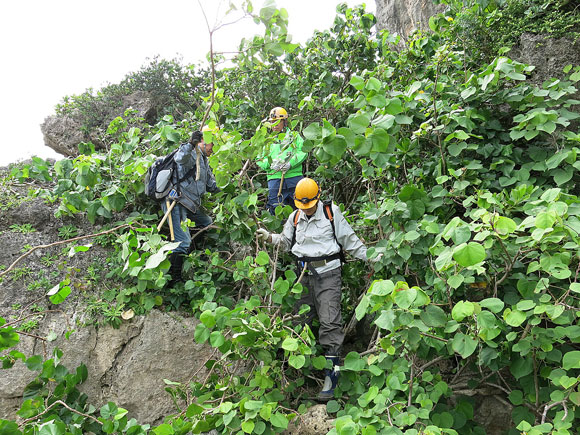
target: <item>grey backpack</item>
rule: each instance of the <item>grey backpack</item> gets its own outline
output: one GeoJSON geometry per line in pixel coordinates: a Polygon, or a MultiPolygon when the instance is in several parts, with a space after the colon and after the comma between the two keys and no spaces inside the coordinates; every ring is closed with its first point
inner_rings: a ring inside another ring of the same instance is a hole
{"type": "Polygon", "coordinates": [[[173,188],[179,193],[179,184],[193,173],[194,168],[190,169],[182,178],[177,178],[178,174],[177,169],[177,164],[174,159],[177,150],[175,150],[167,155],[156,159],[146,173],[144,182],[145,186],[145,194],[150,198],[156,200],[160,200],[166,197],[173,188]]]}

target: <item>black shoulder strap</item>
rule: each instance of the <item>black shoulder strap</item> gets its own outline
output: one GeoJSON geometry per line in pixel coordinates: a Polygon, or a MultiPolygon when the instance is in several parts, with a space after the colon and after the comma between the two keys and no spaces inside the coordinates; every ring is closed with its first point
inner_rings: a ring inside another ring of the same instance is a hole
{"type": "Polygon", "coordinates": [[[177,184],[179,184],[183,181],[191,176],[194,172],[196,168],[194,165],[190,170],[185,173],[183,177],[182,177],[177,180],[177,184]]]}
{"type": "Polygon", "coordinates": [[[324,213],[327,219],[330,221],[333,233],[334,238],[340,249],[340,258],[342,263],[346,263],[345,258],[342,245],[341,245],[336,236],[336,234],[334,222],[334,218],[332,210],[332,201],[328,200],[330,201],[324,201],[323,203],[323,207],[324,213]]]}
{"type": "Polygon", "coordinates": [[[299,218],[300,213],[300,209],[297,209],[295,212],[293,220],[293,225],[294,229],[291,242],[290,251],[296,242],[296,229],[299,218]]]}
{"type": "MultiPolygon", "coordinates": [[[[196,165],[194,164],[184,175],[183,177],[179,178],[176,177],[176,184],[179,189],[179,184],[188,178],[193,174],[196,169],[196,165]]],[[[176,161],[175,160],[175,155],[179,148],[175,150],[170,154],[174,165],[176,174],[178,173],[178,165],[176,161]]]]}

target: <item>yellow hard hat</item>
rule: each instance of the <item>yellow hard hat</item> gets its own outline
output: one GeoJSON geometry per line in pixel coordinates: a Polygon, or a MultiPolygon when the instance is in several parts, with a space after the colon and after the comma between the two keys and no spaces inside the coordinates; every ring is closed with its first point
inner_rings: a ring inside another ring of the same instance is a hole
{"type": "Polygon", "coordinates": [[[318,184],[314,180],[310,178],[304,178],[299,181],[295,188],[294,201],[297,208],[302,209],[308,209],[316,205],[320,197],[320,193],[318,184]]]}
{"type": "Polygon", "coordinates": [[[284,108],[280,107],[275,107],[270,111],[269,118],[270,122],[276,121],[282,119],[286,119],[288,118],[288,114],[286,110],[284,108]]]}
{"type": "Polygon", "coordinates": [[[201,131],[205,140],[206,138],[210,140],[209,142],[206,141],[206,143],[210,143],[216,138],[216,134],[218,133],[219,129],[217,126],[213,127],[211,127],[208,125],[204,125],[201,131]],[[210,133],[211,134],[206,134],[206,133],[210,133]]]}

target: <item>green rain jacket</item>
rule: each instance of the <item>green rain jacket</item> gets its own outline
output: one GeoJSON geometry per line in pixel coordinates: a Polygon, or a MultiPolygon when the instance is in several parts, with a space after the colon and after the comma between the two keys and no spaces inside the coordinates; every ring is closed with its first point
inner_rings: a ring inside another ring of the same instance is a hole
{"type": "Polygon", "coordinates": [[[270,166],[275,160],[279,160],[290,163],[290,169],[284,173],[285,179],[302,175],[302,163],[308,155],[302,151],[303,139],[300,135],[287,129],[285,133],[285,139],[280,143],[271,143],[269,155],[258,160],[257,163],[259,167],[268,172],[267,180],[278,179],[282,178],[282,171],[270,172],[270,166]]]}

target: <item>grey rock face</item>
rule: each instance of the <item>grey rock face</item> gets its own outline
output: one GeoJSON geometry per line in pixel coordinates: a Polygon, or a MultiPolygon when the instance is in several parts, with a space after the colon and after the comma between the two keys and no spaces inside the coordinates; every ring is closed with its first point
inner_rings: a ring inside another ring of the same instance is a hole
{"type": "MultiPolygon", "coordinates": [[[[198,321],[194,318],[154,310],[145,317],[135,317],[122,323],[118,330],[108,326],[97,327],[88,312],[88,303],[100,294],[101,281],[91,284],[84,278],[88,268],[98,265],[108,272],[107,261],[111,251],[95,243],[90,250],[69,258],[66,244],[52,245],[62,241],[57,231],[63,224],[74,225],[80,235],[89,235],[101,231],[81,216],[58,219],[53,216],[58,204],[48,204],[38,198],[18,202],[0,211],[0,274],[14,264],[14,268],[2,275],[0,282],[0,316],[15,327],[21,327],[24,322],[38,322],[27,330],[32,335],[22,335],[17,349],[29,357],[36,354],[51,359],[56,346],[63,351],[62,364],[73,372],[82,362],[88,367],[89,378],[79,388],[88,395],[90,403],[97,407],[111,400],[129,411],[130,416],[142,423],[154,423],[177,411],[172,399],[165,389],[164,379],[187,384],[196,376],[204,377],[207,373],[204,364],[214,350],[208,346],[195,343],[193,337],[198,321]],[[52,305],[46,296],[47,291],[64,278],[67,271],[71,274],[71,293],[65,302],[59,305],[52,305]],[[22,226],[28,225],[35,231],[21,232],[12,229],[12,225],[22,226]],[[53,332],[57,339],[49,343],[33,336],[45,337],[53,332]],[[74,331],[68,339],[64,336],[67,331],[74,331]],[[30,252],[30,247],[46,246],[30,252]],[[30,253],[22,258],[24,252],[30,253]]],[[[29,371],[19,359],[12,368],[0,371],[0,418],[14,418],[21,405],[23,389],[38,373],[29,371]]],[[[11,187],[14,197],[25,196],[29,186],[11,187]]],[[[77,244],[92,243],[94,239],[84,239],[77,244]]]]}
{"type": "Polygon", "coordinates": [[[580,65],[580,41],[574,41],[564,38],[555,39],[542,35],[526,33],[521,35],[519,44],[510,51],[509,56],[520,62],[536,66],[532,76],[533,81],[540,84],[547,79],[553,77],[561,78],[563,75],[563,68],[567,65],[572,64],[573,66],[580,65]]]}
{"type": "MultiPolygon", "coordinates": [[[[105,327],[98,329],[94,327],[78,328],[67,341],[64,337],[68,324],[58,315],[52,315],[45,320],[42,329],[56,332],[59,338],[46,348],[49,357],[55,346],[63,350],[62,364],[72,371],[83,361],[87,366],[90,378],[79,388],[89,396],[89,401],[97,406],[112,401],[129,411],[129,415],[142,423],[160,422],[164,417],[178,411],[165,388],[164,379],[187,384],[195,375],[202,376],[206,373],[203,365],[212,353],[212,348],[194,343],[194,332],[198,320],[154,311],[145,317],[138,317],[123,323],[119,329],[105,327]]],[[[0,417],[13,418],[22,401],[21,396],[24,388],[36,375],[19,362],[11,370],[0,370],[0,417]]],[[[27,355],[42,354],[46,351],[41,344],[31,337],[22,337],[19,349],[27,355]]],[[[75,313],[70,321],[80,320],[81,315],[75,313]]]]}
{"type": "Polygon", "coordinates": [[[309,408],[306,413],[298,416],[290,423],[287,429],[283,434],[286,435],[312,435],[325,434],[333,428],[334,428],[334,419],[330,418],[326,411],[326,405],[320,404],[319,405],[315,405],[309,408]]]}
{"type": "Polygon", "coordinates": [[[82,125],[78,120],[68,116],[61,117],[55,116],[48,116],[40,127],[44,140],[46,146],[65,156],[70,157],[79,155],[77,145],[89,139],[81,129],[82,125]]]}
{"type": "Polygon", "coordinates": [[[377,27],[380,29],[385,29],[392,33],[400,35],[403,40],[407,40],[410,35],[416,30],[421,29],[428,29],[428,22],[430,17],[445,10],[446,5],[436,5],[430,0],[375,0],[376,4],[377,18],[377,27]]]}
{"type": "Polygon", "coordinates": [[[105,131],[109,123],[118,116],[123,116],[126,109],[131,108],[137,111],[136,116],[143,118],[152,124],[155,120],[156,106],[148,93],[140,91],[127,96],[123,97],[121,107],[113,108],[101,103],[102,107],[92,108],[93,113],[102,113],[102,124],[91,128],[86,127],[87,121],[81,113],[64,116],[48,116],[40,127],[44,138],[45,145],[59,153],[69,157],[75,157],[79,155],[78,144],[84,142],[90,142],[94,144],[96,149],[105,147],[100,138],[101,132],[105,131]]]}

